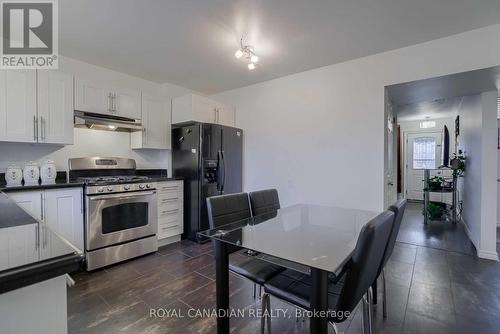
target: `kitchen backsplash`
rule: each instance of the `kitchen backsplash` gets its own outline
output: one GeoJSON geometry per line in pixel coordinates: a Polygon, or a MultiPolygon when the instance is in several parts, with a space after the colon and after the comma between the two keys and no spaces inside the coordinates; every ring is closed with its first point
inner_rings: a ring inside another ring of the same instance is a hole
{"type": "Polygon", "coordinates": [[[7,167],[13,163],[23,167],[26,162],[31,161],[36,161],[40,163],[48,159],[55,161],[57,170],[67,170],[69,158],[92,156],[101,156],[122,157],[135,159],[137,164],[137,168],[159,168],[171,170],[171,150],[134,150],[130,149],[130,133],[105,131],[75,128],[74,135],[74,145],[63,146],[53,145],[0,142],[0,172],[4,173],[7,167]]]}

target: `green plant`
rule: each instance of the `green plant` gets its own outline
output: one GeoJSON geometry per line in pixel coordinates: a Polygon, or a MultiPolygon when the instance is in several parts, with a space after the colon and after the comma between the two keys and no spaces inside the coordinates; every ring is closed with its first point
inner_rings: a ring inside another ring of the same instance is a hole
{"type": "Polygon", "coordinates": [[[432,202],[430,202],[427,206],[427,214],[429,219],[432,220],[436,220],[441,219],[442,215],[443,217],[444,209],[442,203],[432,202]]]}
{"type": "Polygon", "coordinates": [[[463,176],[465,172],[466,168],[466,159],[461,149],[460,151],[459,149],[458,154],[454,153],[452,158],[450,162],[451,168],[453,169],[453,173],[457,176],[463,176]]]}
{"type": "Polygon", "coordinates": [[[442,188],[442,183],[444,180],[445,179],[441,176],[436,175],[428,180],[428,182],[427,186],[429,189],[430,190],[438,190],[442,188]]]}

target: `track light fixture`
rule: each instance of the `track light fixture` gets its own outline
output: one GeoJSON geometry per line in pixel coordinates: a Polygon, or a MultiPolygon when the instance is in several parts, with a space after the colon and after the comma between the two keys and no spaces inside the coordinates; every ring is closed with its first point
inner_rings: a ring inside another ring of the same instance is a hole
{"type": "Polygon", "coordinates": [[[243,37],[241,37],[240,42],[240,48],[236,51],[234,55],[237,59],[241,59],[242,58],[246,59],[248,63],[247,66],[249,70],[254,70],[260,58],[256,55],[253,47],[249,45],[243,45],[243,37]]]}

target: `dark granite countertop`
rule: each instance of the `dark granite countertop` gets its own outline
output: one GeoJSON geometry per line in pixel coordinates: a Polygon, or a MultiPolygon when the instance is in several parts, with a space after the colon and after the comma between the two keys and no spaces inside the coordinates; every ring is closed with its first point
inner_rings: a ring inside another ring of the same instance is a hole
{"type": "Polygon", "coordinates": [[[82,251],[75,248],[55,233],[45,224],[40,222],[25,211],[5,194],[0,192],[0,235],[2,240],[8,240],[7,249],[25,249],[30,256],[26,257],[13,257],[0,264],[0,294],[78,270],[82,265],[84,257],[82,251]],[[51,254],[50,259],[42,254],[51,254]],[[43,242],[50,239],[50,243],[43,242]]]}
{"type": "Polygon", "coordinates": [[[57,172],[57,176],[54,184],[45,184],[29,185],[15,186],[7,187],[5,179],[5,174],[0,172],[0,191],[6,192],[15,191],[20,191],[37,190],[58,188],[73,187],[79,187],[83,186],[83,183],[77,182],[69,182],[68,183],[65,170],[57,172]]]}
{"type": "Polygon", "coordinates": [[[183,180],[183,178],[181,177],[168,177],[168,174],[166,169],[137,169],[136,171],[137,175],[146,176],[150,177],[152,182],[157,182],[172,181],[183,180]]]}

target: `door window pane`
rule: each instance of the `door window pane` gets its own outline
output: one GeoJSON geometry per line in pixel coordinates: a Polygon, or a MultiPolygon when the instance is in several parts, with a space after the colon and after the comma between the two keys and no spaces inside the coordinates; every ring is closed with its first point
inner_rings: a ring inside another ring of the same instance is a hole
{"type": "Polygon", "coordinates": [[[419,138],[416,138],[413,143],[413,169],[432,169],[436,168],[436,139],[432,137],[423,137],[419,138]]]}

